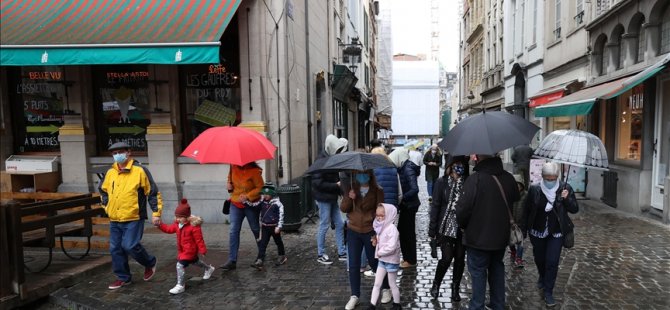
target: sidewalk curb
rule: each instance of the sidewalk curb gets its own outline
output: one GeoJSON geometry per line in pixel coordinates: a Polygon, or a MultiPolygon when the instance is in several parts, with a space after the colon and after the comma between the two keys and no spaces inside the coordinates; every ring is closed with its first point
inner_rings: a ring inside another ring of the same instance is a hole
{"type": "Polygon", "coordinates": [[[586,200],[579,200],[580,207],[586,207],[582,209],[586,212],[590,212],[600,214],[614,214],[620,217],[625,218],[632,218],[643,221],[649,223],[664,229],[670,232],[670,224],[664,224],[659,220],[652,219],[644,216],[640,215],[633,214],[616,209],[609,206],[603,203],[596,201],[588,199],[586,200]]]}

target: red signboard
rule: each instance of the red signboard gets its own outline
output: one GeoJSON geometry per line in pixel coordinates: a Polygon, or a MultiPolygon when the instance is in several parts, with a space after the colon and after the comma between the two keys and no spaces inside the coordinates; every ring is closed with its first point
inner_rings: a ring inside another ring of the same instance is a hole
{"type": "Polygon", "coordinates": [[[563,89],[562,89],[555,92],[549,93],[538,97],[532,98],[530,100],[529,107],[535,107],[543,105],[551,102],[561,98],[563,97],[564,91],[563,89]]]}

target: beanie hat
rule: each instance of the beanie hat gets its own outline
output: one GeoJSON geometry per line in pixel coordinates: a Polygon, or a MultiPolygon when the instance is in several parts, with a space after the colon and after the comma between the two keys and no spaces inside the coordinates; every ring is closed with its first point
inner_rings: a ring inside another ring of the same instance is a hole
{"type": "Polygon", "coordinates": [[[186,198],[182,198],[182,199],[177,207],[175,211],[175,216],[184,217],[188,217],[191,215],[191,211],[190,206],[186,198]]]}
{"type": "Polygon", "coordinates": [[[262,188],[261,190],[261,194],[264,195],[275,196],[276,194],[276,192],[274,184],[271,182],[266,182],[262,188]]]}

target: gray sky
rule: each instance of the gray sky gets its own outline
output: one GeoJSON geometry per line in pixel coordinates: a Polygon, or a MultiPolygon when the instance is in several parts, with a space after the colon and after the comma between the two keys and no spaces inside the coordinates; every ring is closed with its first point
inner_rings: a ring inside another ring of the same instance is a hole
{"type": "MultiPolygon", "coordinates": [[[[392,2],[392,32],[393,48],[394,54],[402,53],[415,55],[421,53],[425,54],[430,57],[431,46],[430,42],[431,28],[430,20],[431,8],[431,0],[385,0],[392,2]]],[[[440,61],[447,71],[457,71],[458,63],[458,54],[459,34],[458,23],[459,19],[458,15],[459,9],[458,0],[438,0],[440,7],[439,21],[440,41],[440,61]]]]}

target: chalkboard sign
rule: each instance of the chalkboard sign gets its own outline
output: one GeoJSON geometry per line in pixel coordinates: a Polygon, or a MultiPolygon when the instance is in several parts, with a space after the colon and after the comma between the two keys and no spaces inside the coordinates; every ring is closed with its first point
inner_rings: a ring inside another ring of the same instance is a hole
{"type": "Polygon", "coordinates": [[[60,144],[58,139],[59,129],[63,124],[63,118],[64,102],[66,98],[65,81],[62,68],[58,67],[49,66],[45,67],[23,67],[15,69],[10,74],[10,101],[12,109],[12,119],[15,135],[15,151],[19,153],[40,152],[60,152],[60,144]]]}

